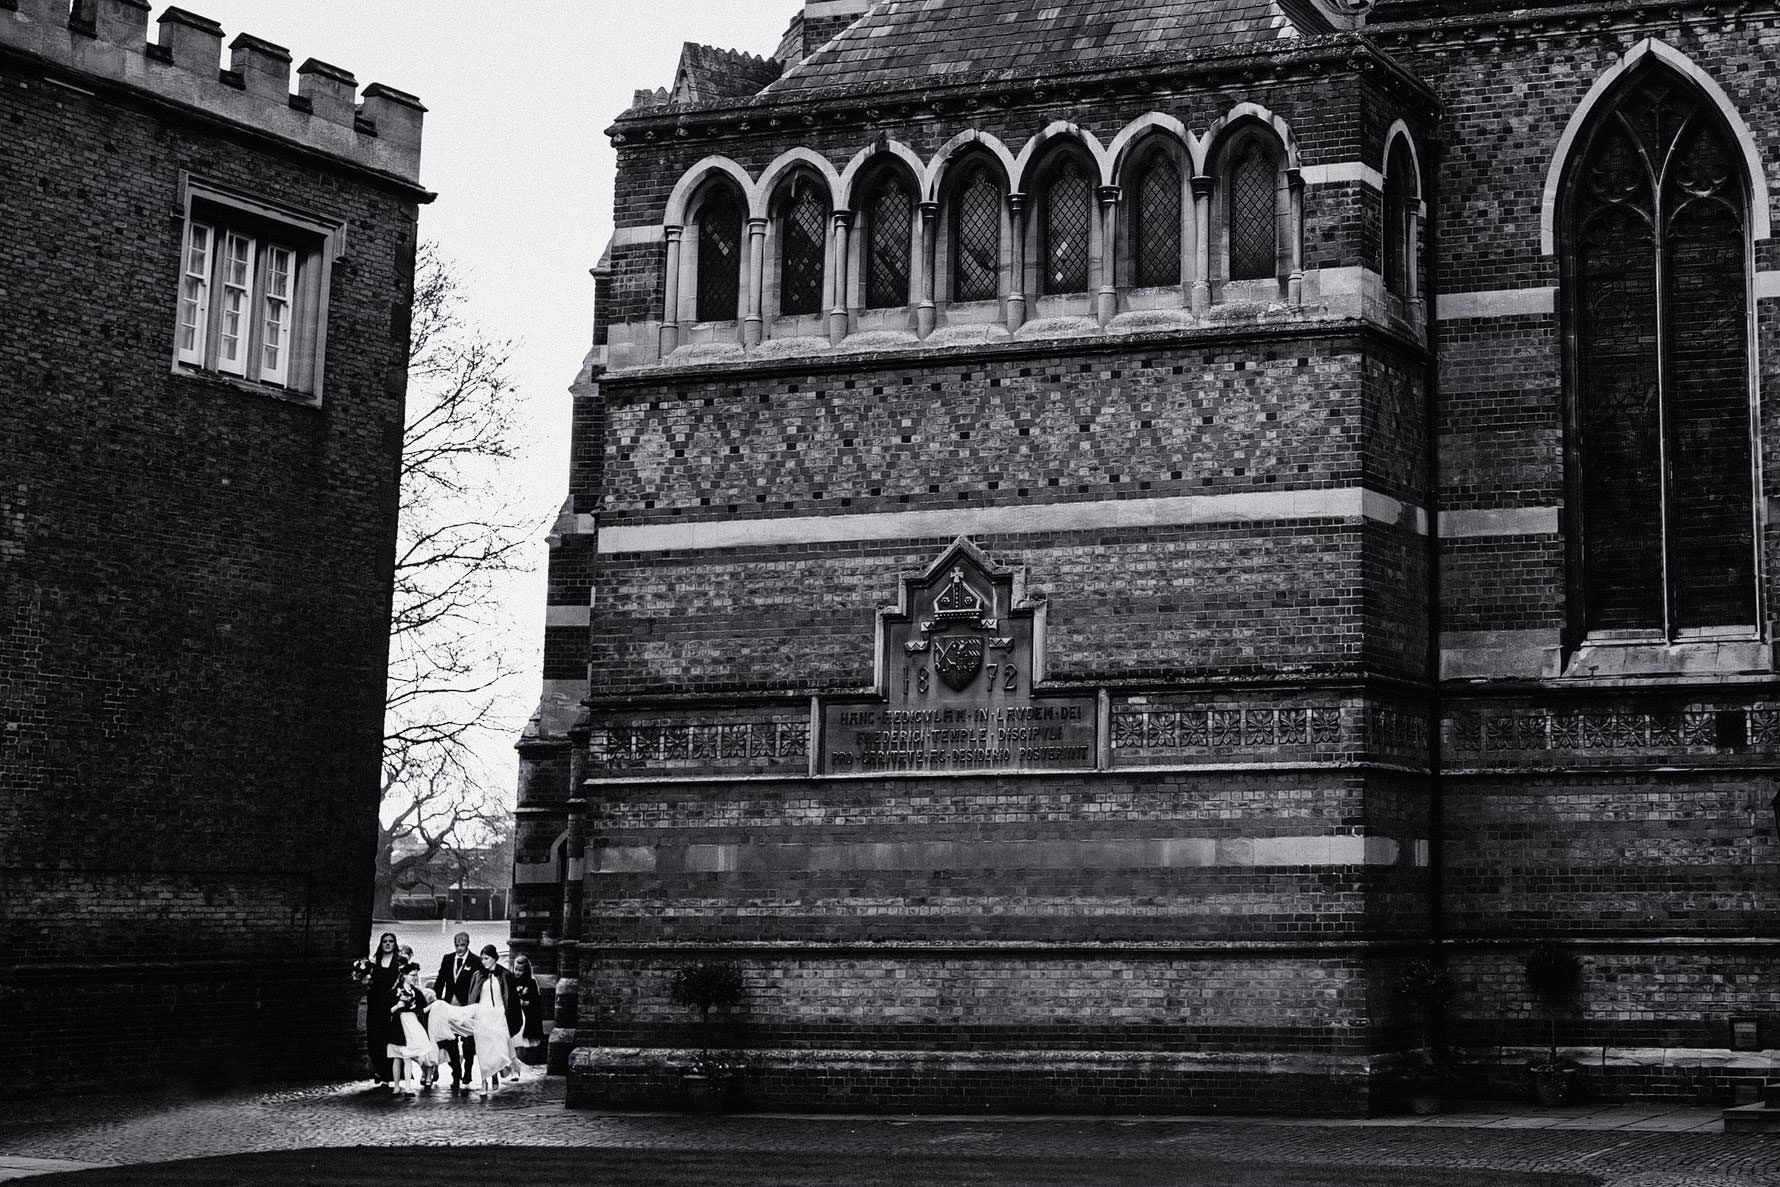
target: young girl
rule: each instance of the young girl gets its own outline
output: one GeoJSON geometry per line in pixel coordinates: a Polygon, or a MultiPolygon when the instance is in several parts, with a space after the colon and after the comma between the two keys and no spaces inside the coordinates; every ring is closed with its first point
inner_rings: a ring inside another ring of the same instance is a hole
{"type": "Polygon", "coordinates": [[[423,1088],[436,1078],[439,1054],[437,1045],[430,1040],[422,1019],[431,995],[420,983],[421,966],[415,963],[404,965],[402,979],[396,989],[391,1010],[392,1024],[399,1033],[401,1040],[388,1043],[388,1055],[392,1062],[393,1074],[392,1091],[404,1095],[415,1095],[416,1089],[403,1087],[412,1075],[423,1088]]]}
{"type": "MultiPolygon", "coordinates": [[[[521,1030],[514,1038],[514,1046],[521,1050],[533,1049],[535,1053],[528,1059],[537,1060],[535,1049],[542,1047],[544,1037],[541,1010],[541,993],[528,958],[522,955],[514,955],[511,981],[513,993],[523,1016],[521,1030]]],[[[517,1079],[517,1068],[510,1073],[517,1079]]]]}

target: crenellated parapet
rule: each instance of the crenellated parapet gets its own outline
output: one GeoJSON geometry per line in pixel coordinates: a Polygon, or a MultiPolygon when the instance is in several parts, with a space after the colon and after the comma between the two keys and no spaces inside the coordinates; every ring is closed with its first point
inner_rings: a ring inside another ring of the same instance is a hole
{"type": "Polygon", "coordinates": [[[243,32],[230,42],[227,66],[222,63],[224,28],[208,18],[172,6],[160,13],[157,40],[148,41],[150,5],[144,0],[63,0],[0,0],[0,49],[33,55],[76,77],[137,89],[158,99],[190,108],[417,184],[425,109],[415,96],[375,82],[361,92],[352,73],[312,58],[297,66],[297,91],[290,91],[291,55],[285,48],[243,32]]]}

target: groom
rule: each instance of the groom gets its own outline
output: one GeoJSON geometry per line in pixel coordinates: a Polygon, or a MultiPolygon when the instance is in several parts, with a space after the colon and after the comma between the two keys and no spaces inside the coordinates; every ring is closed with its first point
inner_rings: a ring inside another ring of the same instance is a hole
{"type": "MultiPolygon", "coordinates": [[[[433,989],[439,999],[453,1005],[469,1005],[475,1001],[472,984],[481,969],[480,962],[470,956],[470,938],[467,932],[459,931],[453,938],[454,951],[443,958],[433,989]]],[[[453,1078],[452,1091],[454,1095],[469,1095],[469,1079],[476,1052],[474,1038],[467,1035],[440,1043],[446,1052],[453,1078]]]]}

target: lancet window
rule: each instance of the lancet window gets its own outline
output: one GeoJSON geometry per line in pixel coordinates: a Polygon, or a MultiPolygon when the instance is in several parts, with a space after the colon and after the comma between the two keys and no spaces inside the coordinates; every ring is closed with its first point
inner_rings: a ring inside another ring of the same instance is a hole
{"type": "Polygon", "coordinates": [[[1732,135],[1719,114],[1687,81],[1659,68],[1647,68],[1588,127],[1567,177],[1565,274],[1572,345],[1568,362],[1573,409],[1571,478],[1580,512],[1572,554],[1575,623],[1591,638],[1679,638],[1755,629],[1757,600],[1750,338],[1748,183],[1732,135]]]}

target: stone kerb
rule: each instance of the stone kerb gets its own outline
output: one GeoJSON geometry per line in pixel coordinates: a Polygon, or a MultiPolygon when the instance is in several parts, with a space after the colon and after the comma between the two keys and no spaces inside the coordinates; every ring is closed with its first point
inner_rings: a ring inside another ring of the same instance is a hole
{"type": "Polygon", "coordinates": [[[186,106],[417,185],[424,106],[413,96],[378,83],[365,88],[362,103],[355,103],[356,81],[348,72],[310,58],[298,71],[302,81],[298,95],[289,93],[290,54],[284,48],[245,33],[233,40],[228,69],[221,62],[223,28],[212,20],[172,6],[158,17],[158,41],[147,42],[149,6],[144,0],[76,0],[71,11],[68,0],[14,0],[0,4],[0,46],[39,58],[78,79],[102,81],[138,90],[159,100],[186,106]]]}

